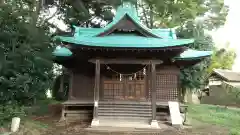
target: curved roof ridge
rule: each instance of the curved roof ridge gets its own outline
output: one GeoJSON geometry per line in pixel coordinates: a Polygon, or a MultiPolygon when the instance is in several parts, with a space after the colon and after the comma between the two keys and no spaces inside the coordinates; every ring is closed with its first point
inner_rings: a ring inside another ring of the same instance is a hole
{"type": "Polygon", "coordinates": [[[138,16],[137,17],[137,12],[135,8],[134,8],[132,4],[126,4],[124,5],[124,4],[122,5],[117,8],[116,14],[113,19],[113,21],[105,26],[102,31],[95,35],[96,36],[98,36],[108,30],[113,27],[122,19],[126,16],[127,16],[137,25],[145,31],[156,37],[161,38],[162,38],[161,36],[156,34],[157,33],[152,32],[150,28],[149,28],[143,24],[141,22],[138,16]]]}

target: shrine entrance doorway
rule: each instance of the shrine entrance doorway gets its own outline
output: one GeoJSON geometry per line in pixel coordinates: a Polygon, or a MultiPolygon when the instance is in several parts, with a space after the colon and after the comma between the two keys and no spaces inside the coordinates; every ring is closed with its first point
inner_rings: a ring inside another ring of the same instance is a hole
{"type": "Polygon", "coordinates": [[[103,96],[103,100],[120,100],[120,101],[124,100],[129,101],[146,101],[148,95],[148,91],[146,88],[146,73],[144,72],[139,72],[132,75],[121,75],[115,76],[110,79],[111,78],[105,78],[103,81],[103,88],[102,92],[103,96]]]}

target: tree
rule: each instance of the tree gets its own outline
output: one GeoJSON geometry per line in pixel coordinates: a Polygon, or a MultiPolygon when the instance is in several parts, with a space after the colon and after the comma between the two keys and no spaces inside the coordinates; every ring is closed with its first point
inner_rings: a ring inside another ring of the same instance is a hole
{"type": "Polygon", "coordinates": [[[214,52],[211,58],[211,63],[207,71],[209,72],[207,73],[211,73],[214,68],[217,69],[231,69],[234,63],[235,57],[236,59],[236,54],[234,50],[226,48],[227,49],[223,49],[217,50],[215,47],[214,52]]]}
{"type": "MultiPolygon", "coordinates": [[[[194,21],[197,17],[201,20],[205,28],[211,29],[216,28],[221,25],[225,22],[225,18],[227,14],[227,7],[224,6],[224,0],[191,0],[193,1],[185,0],[176,0],[178,1],[170,0],[166,0],[162,1],[158,0],[94,0],[90,1],[84,0],[68,0],[70,1],[51,2],[50,6],[54,6],[57,8],[56,15],[68,25],[75,25],[85,27],[101,27],[105,24],[111,21],[114,15],[112,11],[116,9],[117,6],[121,4],[121,1],[129,1],[136,5],[141,19],[144,24],[151,28],[162,27],[177,27],[181,26],[185,24],[189,21],[194,21]]],[[[57,26],[50,24],[52,26],[60,30],[57,26]]]]}
{"type": "Polygon", "coordinates": [[[46,90],[51,87],[52,73],[52,56],[53,47],[50,41],[49,31],[48,27],[38,25],[39,11],[35,11],[33,7],[37,6],[34,1],[20,0],[15,0],[13,1],[9,0],[4,3],[1,7],[0,12],[0,49],[3,53],[2,52],[0,56],[1,60],[0,65],[1,65],[0,76],[0,90],[1,88],[0,96],[1,94],[0,103],[1,105],[12,104],[20,104],[22,105],[31,104],[38,99],[42,99],[46,97],[46,90]]]}
{"type": "MultiPolygon", "coordinates": [[[[187,38],[191,37],[193,35],[195,40],[194,44],[190,45],[189,48],[199,50],[205,51],[207,50],[211,50],[215,47],[214,46],[213,40],[210,35],[206,34],[204,31],[204,27],[201,23],[197,22],[189,22],[189,23],[180,29],[179,30],[179,34],[178,34],[180,37],[187,38]]],[[[210,63],[210,59],[205,59],[204,61],[194,66],[187,68],[181,70],[181,81],[183,92],[184,93],[187,87],[188,88],[192,89],[195,88],[199,88],[203,85],[204,85],[206,75],[208,74],[206,71],[210,63]]]]}
{"type": "Polygon", "coordinates": [[[222,0],[214,0],[210,1],[206,0],[179,0],[175,1],[171,0],[158,1],[154,0],[142,0],[138,1],[138,3],[139,8],[144,12],[141,14],[142,21],[143,20],[147,26],[151,28],[156,27],[172,27],[181,26],[186,23],[186,22],[195,20],[197,17],[202,20],[205,25],[204,26],[205,28],[209,28],[210,29],[218,27],[220,25],[224,24],[226,15],[227,15],[227,7],[224,6],[224,1],[222,0]]]}

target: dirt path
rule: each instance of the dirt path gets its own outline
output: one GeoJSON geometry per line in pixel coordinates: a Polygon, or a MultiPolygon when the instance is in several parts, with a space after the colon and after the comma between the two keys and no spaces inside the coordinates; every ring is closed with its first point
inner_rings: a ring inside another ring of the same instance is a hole
{"type": "Polygon", "coordinates": [[[171,128],[163,129],[152,131],[148,130],[148,131],[127,131],[122,132],[118,131],[119,132],[111,131],[111,132],[106,130],[104,131],[99,131],[85,130],[85,128],[87,128],[89,124],[89,122],[77,122],[69,124],[67,124],[64,122],[58,122],[58,118],[44,117],[40,117],[42,118],[33,118],[31,119],[35,122],[33,123],[39,123],[46,124],[45,128],[38,129],[32,126],[29,126],[29,124],[25,124],[24,123],[25,127],[22,127],[20,132],[15,135],[159,135],[210,135],[227,135],[230,133],[226,129],[221,127],[212,125],[208,125],[201,123],[199,123],[195,125],[191,128],[183,129],[179,130],[175,128],[171,128]]]}
{"type": "Polygon", "coordinates": [[[159,135],[157,134],[162,135],[228,135],[229,133],[230,132],[226,129],[225,128],[213,125],[208,125],[201,123],[194,124],[193,127],[179,130],[180,129],[173,128],[161,129],[157,131],[149,131],[151,130],[145,131],[131,131],[125,132],[127,131],[122,132],[118,132],[112,131],[112,132],[105,130],[107,131],[93,131],[85,130],[85,128],[87,128],[89,124],[89,122],[79,122],[68,124],[67,124],[63,122],[60,123],[56,120],[52,120],[52,121],[48,119],[47,121],[45,120],[41,120],[41,122],[46,122],[50,124],[51,122],[52,127],[47,130],[43,135],[159,135]]]}

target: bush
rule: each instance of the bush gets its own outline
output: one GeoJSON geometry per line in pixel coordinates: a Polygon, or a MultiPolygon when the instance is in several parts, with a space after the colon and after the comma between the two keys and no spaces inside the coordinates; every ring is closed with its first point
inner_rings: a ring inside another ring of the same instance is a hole
{"type": "Polygon", "coordinates": [[[233,128],[230,132],[230,135],[240,135],[240,130],[234,129],[233,128]]]}
{"type": "Polygon", "coordinates": [[[61,112],[61,102],[55,100],[49,99],[45,99],[47,100],[39,100],[35,102],[37,103],[33,106],[31,106],[25,107],[25,111],[27,115],[42,116],[46,115],[50,115],[54,114],[59,113],[59,109],[61,112]]]}
{"type": "Polygon", "coordinates": [[[10,122],[13,117],[20,117],[20,118],[25,116],[25,112],[23,108],[24,107],[22,107],[15,105],[0,105],[0,126],[4,125],[6,123],[10,122]]]}

